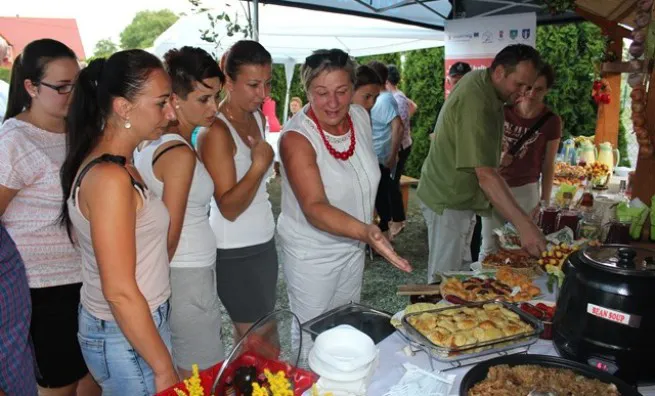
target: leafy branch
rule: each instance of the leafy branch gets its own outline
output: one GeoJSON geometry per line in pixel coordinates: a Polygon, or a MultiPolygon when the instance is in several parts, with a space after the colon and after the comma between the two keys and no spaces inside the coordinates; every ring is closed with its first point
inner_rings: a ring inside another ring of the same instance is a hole
{"type": "MultiPolygon", "coordinates": [[[[214,45],[216,49],[220,46],[222,38],[217,28],[220,26],[225,26],[227,37],[232,37],[238,34],[242,34],[244,38],[252,37],[253,31],[252,20],[249,6],[244,10],[247,16],[247,20],[244,24],[239,21],[239,15],[235,12],[232,18],[226,9],[217,14],[211,14],[210,9],[202,5],[202,0],[188,0],[192,6],[192,12],[195,14],[206,13],[209,23],[209,29],[199,29],[201,39],[214,45]]],[[[225,7],[231,7],[231,4],[225,4],[225,7]]]]}
{"type": "Polygon", "coordinates": [[[541,0],[544,5],[552,15],[561,14],[570,11],[574,10],[575,6],[575,0],[541,0]]]}

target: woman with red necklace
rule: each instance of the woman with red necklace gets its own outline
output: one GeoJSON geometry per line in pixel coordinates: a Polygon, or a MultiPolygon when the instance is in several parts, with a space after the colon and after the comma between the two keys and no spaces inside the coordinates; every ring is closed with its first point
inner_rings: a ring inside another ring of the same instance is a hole
{"type": "MultiPolygon", "coordinates": [[[[393,265],[404,271],[412,271],[409,263],[397,255],[378,227],[373,224],[374,205],[380,173],[376,156],[373,150],[370,117],[363,107],[351,104],[355,79],[355,64],[348,54],[340,50],[320,50],[307,57],[300,73],[309,103],[285,126],[279,142],[282,165],[282,207],[278,222],[278,239],[291,310],[304,322],[340,305],[359,300],[365,259],[364,247],[368,243],[393,265]]],[[[294,339],[299,336],[298,329],[292,329],[294,339]]]]}

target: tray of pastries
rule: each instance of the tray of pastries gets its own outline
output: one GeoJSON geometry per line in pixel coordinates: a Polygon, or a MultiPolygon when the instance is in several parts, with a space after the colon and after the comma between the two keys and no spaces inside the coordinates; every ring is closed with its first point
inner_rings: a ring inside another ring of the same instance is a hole
{"type": "Polygon", "coordinates": [[[481,265],[483,269],[499,269],[503,267],[507,267],[512,269],[516,272],[532,277],[540,276],[544,273],[540,268],[539,261],[531,256],[523,250],[512,250],[500,249],[497,253],[489,254],[482,260],[481,265]]]}
{"type": "Polygon", "coordinates": [[[557,162],[555,166],[555,170],[554,175],[557,178],[572,180],[584,180],[587,175],[587,170],[585,166],[575,165],[571,165],[564,162],[557,162]]]}
{"type": "Polygon", "coordinates": [[[511,304],[504,302],[490,302],[486,303],[475,303],[407,314],[402,318],[402,324],[406,333],[411,340],[427,348],[431,354],[438,360],[447,361],[466,359],[516,348],[534,343],[543,329],[542,323],[511,304]]]}
{"type": "Polygon", "coordinates": [[[579,187],[583,187],[584,185],[584,179],[575,178],[571,177],[555,176],[553,178],[553,185],[560,186],[558,185],[567,184],[573,186],[579,187]]]}
{"type": "Polygon", "coordinates": [[[444,299],[451,302],[456,303],[495,301],[520,302],[532,300],[541,294],[541,290],[531,279],[528,275],[519,272],[507,267],[501,267],[491,276],[482,276],[468,275],[445,277],[441,284],[441,293],[444,299]]]}

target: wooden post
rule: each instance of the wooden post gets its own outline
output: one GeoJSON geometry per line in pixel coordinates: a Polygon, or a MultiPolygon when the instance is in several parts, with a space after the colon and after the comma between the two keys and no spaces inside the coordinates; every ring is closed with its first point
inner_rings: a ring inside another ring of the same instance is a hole
{"type": "MultiPolygon", "coordinates": [[[[650,207],[651,198],[655,193],[655,156],[638,159],[632,187],[633,197],[637,197],[650,207]]],[[[655,144],[655,86],[652,85],[655,80],[655,71],[653,71],[650,77],[650,85],[647,97],[647,104],[645,113],[646,117],[646,127],[651,137],[651,141],[655,144]]]]}
{"type": "MultiPolygon", "coordinates": [[[[599,104],[595,137],[595,143],[598,147],[599,143],[610,142],[615,149],[618,145],[618,136],[620,119],[621,97],[621,73],[605,73],[602,77],[608,81],[611,90],[610,97],[610,104],[599,104]]],[[[621,59],[623,48],[623,40],[615,29],[604,31],[613,41],[607,50],[614,52],[621,59]]]]}

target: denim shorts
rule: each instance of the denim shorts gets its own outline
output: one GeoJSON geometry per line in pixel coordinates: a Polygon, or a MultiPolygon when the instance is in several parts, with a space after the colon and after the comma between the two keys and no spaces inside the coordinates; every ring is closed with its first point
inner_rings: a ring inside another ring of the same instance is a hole
{"type": "MultiPolygon", "coordinates": [[[[146,362],[130,344],[115,321],[107,321],[96,318],[80,305],[79,312],[79,327],[78,338],[84,359],[91,374],[101,387],[103,395],[108,396],[114,395],[147,396],[155,394],[154,373],[146,362]]],[[[162,339],[170,352],[171,348],[171,333],[169,323],[169,303],[165,302],[153,314],[153,320],[162,339]]]]}

